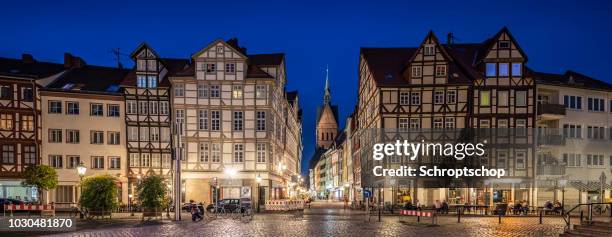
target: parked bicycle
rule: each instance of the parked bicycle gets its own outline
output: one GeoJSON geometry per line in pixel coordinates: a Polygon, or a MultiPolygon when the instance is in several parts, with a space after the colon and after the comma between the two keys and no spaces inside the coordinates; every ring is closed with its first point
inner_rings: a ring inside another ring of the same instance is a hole
{"type": "Polygon", "coordinates": [[[69,213],[70,217],[74,218],[83,216],[83,218],[90,219],[88,210],[81,208],[76,207],[72,207],[70,212],[69,213]]]}
{"type": "Polygon", "coordinates": [[[593,212],[598,215],[601,215],[609,211],[609,205],[604,205],[598,204],[593,206],[593,212]]]}

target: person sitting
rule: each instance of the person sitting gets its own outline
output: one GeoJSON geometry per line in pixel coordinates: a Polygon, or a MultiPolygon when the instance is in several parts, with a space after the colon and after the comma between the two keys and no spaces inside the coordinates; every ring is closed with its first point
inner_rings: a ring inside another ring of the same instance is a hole
{"type": "Polygon", "coordinates": [[[553,209],[553,205],[551,201],[546,201],[544,207],[544,208],[548,210],[552,210],[553,209]]]}
{"type": "Polygon", "coordinates": [[[523,205],[522,207],[521,202],[517,202],[512,206],[513,212],[513,214],[521,214],[522,211],[523,213],[523,205]]]}
{"type": "Polygon", "coordinates": [[[558,214],[562,214],[563,209],[563,205],[557,200],[556,200],[553,206],[553,211],[558,214]]]}
{"type": "Polygon", "coordinates": [[[190,207],[191,209],[192,221],[196,222],[194,221],[202,220],[203,218],[200,214],[199,208],[197,206],[193,200],[190,200],[190,207]]]}
{"type": "Polygon", "coordinates": [[[404,208],[403,206],[404,210],[418,210],[418,207],[413,205],[412,202],[408,201],[406,203],[405,201],[404,208]]]}

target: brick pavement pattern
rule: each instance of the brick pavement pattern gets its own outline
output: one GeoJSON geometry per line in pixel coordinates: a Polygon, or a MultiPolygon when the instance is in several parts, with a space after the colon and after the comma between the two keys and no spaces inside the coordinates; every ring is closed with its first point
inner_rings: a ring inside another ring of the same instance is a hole
{"type": "MultiPolygon", "coordinates": [[[[415,224],[415,219],[407,219],[410,223],[400,223],[397,217],[383,217],[381,222],[377,222],[377,218],[373,217],[370,222],[366,222],[363,216],[347,215],[342,216],[326,215],[305,215],[301,218],[291,215],[273,214],[257,215],[254,220],[248,223],[244,223],[238,220],[224,218],[194,222],[187,220],[179,222],[166,222],[154,225],[131,225],[98,229],[86,229],[71,233],[56,234],[51,236],[81,236],[85,237],[110,236],[256,236],[442,236],[449,237],[478,236],[557,236],[563,232],[563,220],[559,218],[546,218],[542,225],[538,224],[538,219],[529,217],[503,219],[502,224],[498,224],[498,219],[494,217],[468,217],[462,218],[462,223],[456,223],[456,217],[439,217],[437,226],[428,226],[424,224],[415,224]]],[[[421,220],[425,223],[429,223],[428,220],[421,220]]]]}

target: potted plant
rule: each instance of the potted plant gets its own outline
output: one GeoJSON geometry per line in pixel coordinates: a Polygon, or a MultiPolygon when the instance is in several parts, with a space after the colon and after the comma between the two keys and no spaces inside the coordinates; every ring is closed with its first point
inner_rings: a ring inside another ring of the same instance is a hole
{"type": "Polygon", "coordinates": [[[168,207],[169,203],[168,190],[163,177],[158,175],[151,175],[142,179],[137,188],[138,199],[143,211],[143,219],[146,217],[161,217],[164,209],[168,207]]]}
{"type": "Polygon", "coordinates": [[[83,180],[82,185],[82,192],[80,202],[81,207],[87,210],[88,216],[89,218],[98,216],[102,217],[107,216],[111,217],[111,212],[116,209],[118,205],[116,196],[118,191],[116,180],[113,176],[107,175],[101,175],[97,176],[92,176],[83,180]]]}

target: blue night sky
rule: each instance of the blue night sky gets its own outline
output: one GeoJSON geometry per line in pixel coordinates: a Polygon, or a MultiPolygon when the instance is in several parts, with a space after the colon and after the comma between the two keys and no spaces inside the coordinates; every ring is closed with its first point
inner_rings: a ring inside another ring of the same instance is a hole
{"type": "MultiPolygon", "coordinates": [[[[130,53],[141,41],[146,41],[164,57],[187,57],[217,38],[238,37],[241,44],[251,53],[285,52],[287,62],[288,90],[298,89],[304,113],[303,136],[305,149],[302,167],[306,168],[314,147],[316,106],[322,102],[325,66],[329,64],[333,103],[340,106],[341,127],[356,101],[358,53],[360,47],[406,47],[417,46],[431,28],[443,42],[448,32],[454,32],[458,43],[481,42],[504,26],[508,27],[529,57],[528,65],[537,70],[560,73],[570,69],[610,82],[609,74],[612,36],[610,25],[612,21],[612,6],[611,2],[579,1],[434,1],[315,1],[197,1],[193,2],[81,1],[52,1],[3,3],[0,18],[0,57],[19,57],[24,52],[31,53],[39,60],[62,62],[64,51],[82,57],[90,64],[111,66],[116,64],[108,49],[120,47],[124,53],[130,53]]],[[[124,65],[131,65],[127,58],[123,58],[124,65]]]]}

